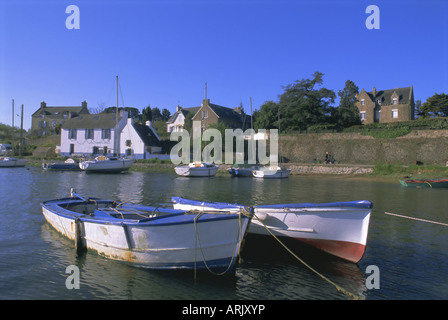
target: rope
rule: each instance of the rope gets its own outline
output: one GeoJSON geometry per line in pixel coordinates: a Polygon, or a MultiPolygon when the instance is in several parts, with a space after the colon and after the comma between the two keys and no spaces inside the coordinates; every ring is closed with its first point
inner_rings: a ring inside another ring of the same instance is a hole
{"type": "Polygon", "coordinates": [[[334,286],[338,291],[343,293],[355,300],[364,300],[364,297],[361,297],[354,294],[338,285],[320,273],[309,265],[303,260],[291,251],[279,238],[274,235],[270,229],[266,226],[262,220],[260,220],[254,213],[254,216],[257,220],[261,222],[261,223],[272,236],[284,247],[287,251],[304,265],[316,274],[326,281],[334,286]]]}
{"type": "MultiPolygon", "coordinates": [[[[195,216],[194,221],[195,231],[196,235],[195,240],[195,247],[194,270],[194,279],[197,280],[197,245],[199,241],[199,247],[204,264],[207,270],[214,275],[218,275],[218,276],[226,274],[230,269],[233,264],[234,258],[235,260],[235,255],[233,254],[228,266],[223,272],[217,273],[211,270],[206,261],[200,240],[197,225],[197,221],[205,212],[200,212],[195,216]]],[[[241,220],[241,211],[239,214],[239,227],[238,232],[237,239],[233,253],[239,244],[241,250],[241,244],[242,240],[241,233],[242,229],[241,220]]],[[[239,249],[238,254],[239,256],[240,251],[239,249]]]]}
{"type": "Polygon", "coordinates": [[[403,218],[415,220],[430,223],[437,224],[445,226],[448,226],[448,224],[434,221],[428,220],[412,217],[401,215],[387,212],[383,212],[388,215],[395,216],[403,218]]]}

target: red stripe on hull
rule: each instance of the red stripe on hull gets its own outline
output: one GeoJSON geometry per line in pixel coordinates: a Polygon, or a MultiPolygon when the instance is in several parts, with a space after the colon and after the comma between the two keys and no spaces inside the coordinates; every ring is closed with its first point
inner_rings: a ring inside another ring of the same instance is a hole
{"type": "Polygon", "coordinates": [[[328,253],[348,261],[356,263],[361,260],[364,254],[365,250],[365,245],[357,243],[343,241],[329,240],[315,239],[295,238],[295,239],[328,253]]]}

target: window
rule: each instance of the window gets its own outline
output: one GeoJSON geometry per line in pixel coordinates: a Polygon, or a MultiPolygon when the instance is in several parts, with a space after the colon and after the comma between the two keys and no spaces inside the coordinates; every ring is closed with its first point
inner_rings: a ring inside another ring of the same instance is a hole
{"type": "Polygon", "coordinates": [[[366,119],[366,112],[365,111],[361,111],[360,114],[362,122],[363,121],[366,119]]]}
{"type": "Polygon", "coordinates": [[[102,129],[102,139],[110,139],[111,137],[111,129],[109,128],[105,128],[107,129],[102,129]]]}
{"type": "Polygon", "coordinates": [[[380,106],[382,104],[382,100],[380,99],[378,99],[377,102],[380,106]]]}
{"type": "Polygon", "coordinates": [[[69,129],[69,139],[75,139],[76,141],[77,135],[77,129],[69,129]]]}
{"type": "Polygon", "coordinates": [[[128,147],[132,146],[131,145],[131,140],[126,140],[125,145],[128,147]]]}
{"type": "Polygon", "coordinates": [[[398,119],[398,109],[392,109],[392,118],[394,119],[398,119]]]}
{"type": "Polygon", "coordinates": [[[202,113],[202,118],[208,118],[208,110],[203,110],[202,113]]]}
{"type": "Polygon", "coordinates": [[[365,105],[365,99],[361,99],[361,105],[365,105]]]}
{"type": "Polygon", "coordinates": [[[398,98],[393,98],[393,103],[394,105],[398,104],[398,98]]]}
{"type": "Polygon", "coordinates": [[[91,141],[94,137],[94,129],[85,129],[85,139],[88,140],[86,139],[91,139],[91,141]]]}

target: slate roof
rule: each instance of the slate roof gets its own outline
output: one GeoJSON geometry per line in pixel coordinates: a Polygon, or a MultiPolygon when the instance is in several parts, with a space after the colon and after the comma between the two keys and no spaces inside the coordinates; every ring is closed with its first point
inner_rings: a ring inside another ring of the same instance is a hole
{"type": "Polygon", "coordinates": [[[395,91],[399,97],[398,104],[408,104],[411,102],[412,90],[412,85],[411,87],[397,88],[385,90],[380,90],[376,91],[376,95],[374,97],[373,92],[366,92],[369,96],[372,101],[377,102],[377,100],[381,99],[381,105],[392,105],[393,103],[392,96],[395,91]]]}
{"type": "MultiPolygon", "coordinates": [[[[62,128],[67,129],[75,129],[82,128],[86,129],[105,128],[114,128],[116,123],[116,117],[115,113],[103,113],[101,114],[81,114],[75,117],[66,120],[62,126],[62,128]]],[[[119,116],[119,120],[123,117],[119,116]]]]}
{"type": "Polygon", "coordinates": [[[82,106],[59,106],[61,107],[55,106],[57,107],[50,107],[40,108],[35,112],[34,112],[32,116],[34,117],[43,115],[48,116],[53,116],[62,117],[64,113],[65,114],[68,114],[69,112],[77,114],[81,112],[84,107],[82,106]]]}
{"type": "Polygon", "coordinates": [[[167,123],[174,123],[175,120],[179,113],[181,113],[186,117],[189,113],[196,114],[200,107],[193,107],[189,108],[183,108],[180,110],[176,112],[168,119],[167,123]]]}
{"type": "Polygon", "coordinates": [[[161,146],[161,144],[157,137],[155,135],[151,128],[145,125],[143,125],[139,123],[133,123],[133,126],[136,131],[146,146],[161,146]]]}

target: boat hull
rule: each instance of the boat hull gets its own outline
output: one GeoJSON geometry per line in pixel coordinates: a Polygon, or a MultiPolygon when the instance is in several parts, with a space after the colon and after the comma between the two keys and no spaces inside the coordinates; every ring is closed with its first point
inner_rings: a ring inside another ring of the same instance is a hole
{"type": "Polygon", "coordinates": [[[95,161],[97,160],[80,162],[79,165],[80,169],[88,173],[118,173],[129,170],[135,161],[134,159],[119,159],[115,160],[107,160],[95,161]]]}
{"type": "MultiPolygon", "coordinates": [[[[356,202],[343,202],[323,204],[294,204],[254,207],[254,217],[249,228],[249,234],[260,235],[269,237],[273,235],[279,238],[295,239],[339,258],[356,263],[363,257],[365,251],[372,204],[366,200],[356,202]]],[[[174,209],[216,210],[237,210],[240,205],[209,203],[173,198],[174,209]]]]}
{"type": "Polygon", "coordinates": [[[60,170],[65,171],[63,170],[70,171],[80,171],[81,169],[78,163],[51,163],[45,164],[45,163],[41,166],[46,170],[60,170]]]}
{"type": "Polygon", "coordinates": [[[263,169],[261,170],[254,170],[253,172],[253,176],[257,178],[270,179],[277,179],[288,178],[290,174],[290,170],[278,169],[271,170],[269,169],[263,169]]]}
{"type": "Polygon", "coordinates": [[[425,188],[448,188],[448,179],[424,179],[420,180],[399,180],[399,181],[402,185],[406,187],[425,188]]]}
{"type": "Polygon", "coordinates": [[[23,167],[26,165],[26,161],[21,159],[11,158],[2,158],[0,161],[0,167],[23,167]]]}
{"type": "Polygon", "coordinates": [[[199,167],[181,166],[177,166],[176,168],[175,166],[175,171],[178,175],[182,176],[195,177],[208,177],[215,176],[216,172],[217,172],[218,168],[217,166],[205,167],[199,167]]]}
{"type": "Polygon", "coordinates": [[[229,174],[233,175],[231,176],[242,177],[253,177],[253,171],[255,170],[259,170],[260,168],[259,166],[255,165],[251,167],[233,167],[228,169],[229,174]]]}
{"type": "MultiPolygon", "coordinates": [[[[76,240],[76,231],[78,222],[85,247],[96,251],[101,255],[110,259],[128,262],[134,265],[154,269],[208,269],[218,272],[232,272],[235,266],[242,241],[251,219],[243,215],[191,214],[176,210],[166,210],[150,207],[136,206],[128,206],[127,209],[133,209],[153,211],[163,215],[159,217],[144,219],[140,221],[127,221],[120,219],[103,218],[81,214],[65,209],[66,204],[73,203],[74,199],[68,198],[41,203],[44,217],[55,229],[71,240],[76,240]]],[[[102,206],[102,200],[96,200],[97,205],[102,206]]]]}

